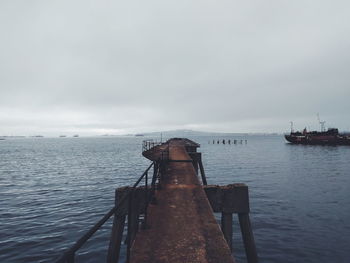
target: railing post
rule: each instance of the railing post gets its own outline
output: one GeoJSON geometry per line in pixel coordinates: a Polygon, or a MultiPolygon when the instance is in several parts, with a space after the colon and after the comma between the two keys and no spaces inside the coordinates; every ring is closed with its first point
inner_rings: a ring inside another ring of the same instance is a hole
{"type": "Polygon", "coordinates": [[[205,173],[202,161],[201,153],[199,153],[198,158],[198,162],[200,170],[202,180],[203,184],[203,185],[207,185],[207,182],[205,173]]]}
{"type": "MultiPolygon", "coordinates": [[[[123,232],[125,225],[126,216],[123,211],[122,214],[118,215],[118,211],[116,210],[114,217],[112,231],[108,252],[107,259],[107,263],[118,263],[119,259],[120,250],[123,234],[123,232]]],[[[121,204],[118,204],[118,192],[116,189],[115,196],[115,205],[116,207],[121,204]]]]}
{"type": "Polygon", "coordinates": [[[130,193],[129,191],[128,209],[128,213],[127,220],[128,224],[127,233],[127,257],[126,261],[127,263],[130,262],[130,253],[133,236],[134,229],[133,216],[133,201],[134,189],[131,189],[130,193]]]}
{"type": "Polygon", "coordinates": [[[145,179],[145,203],[144,220],[142,226],[143,229],[147,229],[148,228],[147,221],[147,215],[149,200],[148,183],[148,172],[146,172],[145,179]]]}
{"type": "Polygon", "coordinates": [[[150,201],[152,204],[156,204],[155,192],[156,182],[158,174],[159,164],[156,160],[155,162],[154,160],[153,173],[151,184],[151,188],[150,197],[149,196],[150,200],[150,201]]]}
{"type": "Polygon", "coordinates": [[[198,176],[198,154],[200,153],[194,152],[190,152],[189,155],[192,160],[192,163],[196,173],[198,176]]]}
{"type": "MultiPolygon", "coordinates": [[[[159,163],[156,161],[154,161],[153,171],[153,175],[151,184],[152,190],[154,190],[157,178],[159,163]]],[[[151,194],[153,194],[152,192],[151,194]]]]}
{"type": "Polygon", "coordinates": [[[139,208],[139,204],[135,200],[136,190],[132,188],[129,197],[128,221],[127,248],[127,262],[129,262],[130,258],[130,253],[132,245],[139,228],[139,217],[140,213],[139,208]]]}

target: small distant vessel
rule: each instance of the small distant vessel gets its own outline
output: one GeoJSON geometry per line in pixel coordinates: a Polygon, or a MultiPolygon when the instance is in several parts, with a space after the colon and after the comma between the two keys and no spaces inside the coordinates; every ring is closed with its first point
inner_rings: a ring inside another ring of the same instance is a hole
{"type": "Polygon", "coordinates": [[[72,136],[74,137],[79,137],[79,135],[77,134],[75,135],[72,136]]]}
{"type": "Polygon", "coordinates": [[[136,137],[143,137],[145,135],[143,134],[135,134],[136,137]]]}
{"type": "Polygon", "coordinates": [[[58,136],[61,138],[68,137],[66,135],[62,135],[58,136]]]}
{"type": "Polygon", "coordinates": [[[321,127],[321,131],[307,131],[306,127],[302,132],[298,131],[294,132],[293,129],[293,122],[291,122],[291,131],[289,135],[285,135],[285,139],[289,142],[294,144],[315,145],[350,145],[350,134],[340,134],[337,128],[329,128],[326,131],[324,126],[325,122],[320,121],[321,127]]]}

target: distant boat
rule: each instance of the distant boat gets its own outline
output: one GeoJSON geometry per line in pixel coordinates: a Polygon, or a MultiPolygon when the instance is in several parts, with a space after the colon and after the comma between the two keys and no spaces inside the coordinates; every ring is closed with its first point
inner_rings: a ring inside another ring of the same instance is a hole
{"type": "Polygon", "coordinates": [[[72,136],[74,137],[79,137],[79,135],[77,134],[75,135],[72,136]]]}
{"type": "Polygon", "coordinates": [[[61,138],[68,137],[66,135],[62,135],[58,136],[61,138]]]}
{"type": "Polygon", "coordinates": [[[135,136],[139,137],[143,137],[145,135],[143,134],[135,134],[135,136]]]}
{"type": "Polygon", "coordinates": [[[31,137],[40,138],[44,137],[45,136],[39,135],[35,135],[31,137]]]}

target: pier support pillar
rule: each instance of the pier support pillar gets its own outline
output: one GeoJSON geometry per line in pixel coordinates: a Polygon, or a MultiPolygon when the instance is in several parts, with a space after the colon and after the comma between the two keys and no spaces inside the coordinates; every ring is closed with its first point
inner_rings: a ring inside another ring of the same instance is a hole
{"type": "Polygon", "coordinates": [[[201,153],[199,156],[199,158],[198,162],[201,174],[202,181],[203,185],[207,185],[207,182],[205,173],[202,161],[201,153]]]}
{"type": "Polygon", "coordinates": [[[198,176],[198,169],[199,159],[199,155],[202,153],[194,152],[190,152],[189,155],[192,160],[192,163],[194,167],[196,173],[198,176]]]}
{"type": "Polygon", "coordinates": [[[258,263],[258,259],[254,238],[250,221],[249,214],[247,213],[240,213],[238,214],[240,226],[245,249],[248,263],[258,263]]]}
{"type": "Polygon", "coordinates": [[[233,228],[232,230],[232,213],[230,213],[222,212],[221,223],[221,228],[227,243],[231,251],[231,253],[233,249],[232,244],[233,228]]]}
{"type": "Polygon", "coordinates": [[[201,153],[197,152],[190,152],[189,155],[192,160],[193,160],[192,162],[197,175],[198,175],[198,168],[200,171],[201,177],[203,185],[207,185],[207,182],[203,165],[202,161],[202,157],[201,153]]]}
{"type": "MultiPolygon", "coordinates": [[[[248,187],[243,184],[233,184],[224,186],[211,185],[203,187],[212,209],[215,213],[221,213],[221,229],[228,246],[232,253],[233,247],[233,214],[238,214],[239,222],[248,263],[258,263],[258,257],[254,241],[253,233],[249,216],[249,202],[248,187]]],[[[113,259],[118,257],[122,235],[122,230],[126,223],[126,217],[128,217],[128,234],[126,242],[128,246],[127,255],[127,259],[130,260],[130,250],[133,245],[134,239],[139,226],[139,218],[140,214],[145,214],[146,210],[145,187],[138,187],[131,192],[129,187],[123,187],[117,189],[116,195],[120,200],[122,196],[127,195],[131,198],[123,205],[114,222],[110,247],[108,254],[108,263],[119,262],[113,259]]],[[[150,225],[151,229],[155,226],[150,225]]]]}
{"type": "Polygon", "coordinates": [[[221,222],[221,228],[225,238],[232,252],[232,214],[238,214],[239,221],[248,263],[258,263],[258,257],[255,245],[254,238],[249,216],[249,202],[248,187],[243,184],[231,184],[233,185],[219,186],[212,185],[204,187],[208,199],[214,212],[219,213],[220,211],[222,215],[221,222]]]}
{"type": "Polygon", "coordinates": [[[114,218],[113,226],[112,231],[112,236],[111,236],[109,248],[107,258],[107,263],[118,263],[118,262],[120,251],[121,244],[122,240],[126,217],[124,214],[123,216],[119,216],[114,218]]]}

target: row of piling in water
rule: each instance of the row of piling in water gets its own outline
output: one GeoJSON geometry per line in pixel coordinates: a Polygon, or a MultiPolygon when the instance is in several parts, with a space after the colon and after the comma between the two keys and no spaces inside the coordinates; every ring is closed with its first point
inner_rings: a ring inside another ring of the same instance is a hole
{"type": "Polygon", "coordinates": [[[226,140],[224,139],[220,140],[222,139],[215,140],[214,138],[214,140],[210,140],[209,139],[208,144],[223,144],[223,145],[227,144],[231,145],[232,144],[244,144],[242,143],[247,144],[248,142],[248,140],[246,139],[241,139],[239,140],[235,139],[231,140],[231,139],[226,140]]]}

